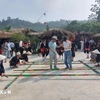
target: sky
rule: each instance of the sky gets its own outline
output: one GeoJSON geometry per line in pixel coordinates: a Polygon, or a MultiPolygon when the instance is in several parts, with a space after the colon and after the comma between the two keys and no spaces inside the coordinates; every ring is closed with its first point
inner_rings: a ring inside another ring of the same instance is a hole
{"type": "Polygon", "coordinates": [[[95,0],[0,0],[0,12],[1,12],[0,16],[0,20],[5,19],[9,16],[12,18],[17,18],[28,21],[33,22],[43,22],[54,21],[62,19],[69,20],[87,20],[88,17],[91,13],[90,9],[92,4],[96,3],[95,2],[95,0]],[[45,16],[41,14],[46,13],[46,16],[45,16]]]}

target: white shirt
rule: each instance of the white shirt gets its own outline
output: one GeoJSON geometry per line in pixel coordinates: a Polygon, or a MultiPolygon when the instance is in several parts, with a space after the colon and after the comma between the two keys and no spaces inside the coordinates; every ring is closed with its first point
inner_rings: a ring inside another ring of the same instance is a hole
{"type": "Polygon", "coordinates": [[[11,51],[10,43],[8,43],[8,51],[11,51]]]}
{"type": "Polygon", "coordinates": [[[64,51],[68,51],[72,49],[69,49],[71,43],[68,39],[66,42],[63,42],[64,50],[64,51]],[[67,50],[67,48],[68,48],[68,49],[67,50]]]}
{"type": "Polygon", "coordinates": [[[22,47],[22,41],[19,42],[19,47],[22,47]]]}

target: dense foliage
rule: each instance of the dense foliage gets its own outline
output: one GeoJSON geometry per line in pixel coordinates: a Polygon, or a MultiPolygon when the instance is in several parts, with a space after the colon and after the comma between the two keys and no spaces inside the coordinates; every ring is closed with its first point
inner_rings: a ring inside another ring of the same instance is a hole
{"type": "Polygon", "coordinates": [[[65,27],[63,26],[67,25],[66,20],[55,21],[47,22],[46,24],[38,22],[39,23],[32,23],[28,21],[20,20],[19,18],[13,19],[9,17],[7,17],[6,21],[4,18],[1,22],[0,20],[0,30],[5,30],[9,31],[9,29],[20,28],[27,28],[32,29],[39,32],[46,30],[49,28],[56,28],[65,27]]]}
{"type": "Polygon", "coordinates": [[[65,29],[73,32],[93,32],[94,34],[99,33],[100,33],[100,22],[92,21],[94,22],[89,22],[81,23],[76,21],[72,21],[71,23],[66,26],[68,27],[65,27],[65,29]]]}

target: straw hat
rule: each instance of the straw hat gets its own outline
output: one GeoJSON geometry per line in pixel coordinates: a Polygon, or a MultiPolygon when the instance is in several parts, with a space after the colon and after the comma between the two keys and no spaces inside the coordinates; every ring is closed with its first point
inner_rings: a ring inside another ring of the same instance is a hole
{"type": "Polygon", "coordinates": [[[2,55],[0,55],[0,61],[6,59],[6,56],[2,55]]]}
{"type": "Polygon", "coordinates": [[[100,53],[97,49],[93,51],[92,52],[96,54],[100,54],[100,53]]]}

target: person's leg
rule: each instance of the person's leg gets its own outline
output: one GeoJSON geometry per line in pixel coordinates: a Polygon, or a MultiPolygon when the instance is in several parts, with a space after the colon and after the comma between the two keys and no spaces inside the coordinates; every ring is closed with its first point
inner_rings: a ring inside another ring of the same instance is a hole
{"type": "Polygon", "coordinates": [[[67,56],[68,62],[70,66],[70,69],[72,69],[72,54],[71,50],[69,51],[67,51],[67,56]]]}
{"type": "Polygon", "coordinates": [[[57,55],[55,53],[54,58],[54,68],[57,68],[57,55]]]}
{"type": "Polygon", "coordinates": [[[53,57],[52,55],[49,55],[50,61],[50,69],[52,69],[52,65],[53,57]]]}
{"type": "Polygon", "coordinates": [[[89,50],[86,51],[87,55],[87,60],[89,57],[89,50]]]}
{"type": "Polygon", "coordinates": [[[64,54],[64,62],[66,66],[66,68],[69,68],[67,58],[67,51],[65,51],[64,54]]]}
{"type": "Polygon", "coordinates": [[[10,61],[10,68],[18,68],[17,63],[15,62],[10,61]]]}

